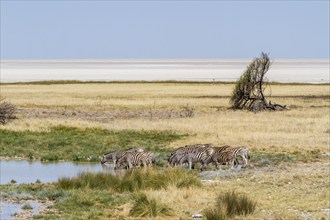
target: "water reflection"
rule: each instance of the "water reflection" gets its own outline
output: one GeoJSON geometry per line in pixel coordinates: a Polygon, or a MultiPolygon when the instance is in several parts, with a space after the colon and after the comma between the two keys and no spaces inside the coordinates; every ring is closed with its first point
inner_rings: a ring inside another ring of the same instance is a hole
{"type": "Polygon", "coordinates": [[[0,178],[0,184],[6,184],[11,182],[11,180],[15,180],[18,184],[23,183],[33,183],[38,180],[42,182],[54,182],[58,180],[58,178],[65,177],[71,177],[77,175],[78,173],[86,171],[91,172],[103,172],[110,173],[115,175],[114,169],[112,164],[107,164],[102,166],[100,163],[84,163],[62,162],[46,162],[48,163],[38,161],[10,160],[0,160],[0,169],[1,173],[0,178]]]}

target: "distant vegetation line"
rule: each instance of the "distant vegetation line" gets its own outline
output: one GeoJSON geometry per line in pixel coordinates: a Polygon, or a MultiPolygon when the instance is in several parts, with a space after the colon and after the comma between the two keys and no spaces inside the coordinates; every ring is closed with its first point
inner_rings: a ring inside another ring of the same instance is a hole
{"type": "MultiPolygon", "coordinates": [[[[144,80],[122,81],[96,81],[88,80],[90,81],[72,80],[42,80],[44,81],[40,81],[18,82],[0,82],[0,85],[43,85],[64,84],[110,84],[119,83],[126,84],[133,83],[131,84],[138,83],[148,83],[146,84],[153,83],[167,83],[188,84],[233,84],[236,82],[234,81],[211,81],[213,80],[205,81],[193,81],[171,80],[160,80],[152,81],[144,80]]],[[[330,82],[324,83],[298,83],[292,82],[288,83],[278,82],[269,82],[270,85],[330,85],[330,82]]]]}

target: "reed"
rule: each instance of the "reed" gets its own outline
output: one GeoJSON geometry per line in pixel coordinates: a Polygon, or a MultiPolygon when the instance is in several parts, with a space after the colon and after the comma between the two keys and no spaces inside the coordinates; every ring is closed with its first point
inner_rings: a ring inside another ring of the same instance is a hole
{"type": "Polygon", "coordinates": [[[114,176],[112,174],[83,172],[74,177],[70,178],[63,177],[58,180],[56,184],[57,188],[66,190],[73,189],[95,189],[112,190],[116,192],[132,192],[149,189],[157,190],[162,188],[166,188],[171,185],[181,188],[186,187],[201,187],[201,182],[199,178],[196,174],[188,172],[182,169],[174,168],[166,170],[148,168],[150,169],[144,169],[127,171],[122,177],[114,176]]]}

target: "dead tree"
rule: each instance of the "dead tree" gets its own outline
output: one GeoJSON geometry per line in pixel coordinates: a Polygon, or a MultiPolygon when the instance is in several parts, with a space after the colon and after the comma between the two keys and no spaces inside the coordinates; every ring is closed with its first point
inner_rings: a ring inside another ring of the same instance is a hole
{"type": "Polygon", "coordinates": [[[0,124],[4,125],[5,124],[11,119],[17,118],[15,117],[16,109],[15,105],[14,105],[9,102],[4,101],[4,100],[5,99],[0,97],[0,124]]]}
{"type": "Polygon", "coordinates": [[[245,71],[237,81],[230,100],[232,109],[244,109],[256,112],[267,109],[270,110],[283,110],[287,107],[277,104],[272,104],[271,101],[267,102],[264,95],[264,91],[266,87],[265,80],[265,75],[269,69],[271,62],[267,54],[262,52],[260,58],[256,58],[250,63],[245,71]]]}

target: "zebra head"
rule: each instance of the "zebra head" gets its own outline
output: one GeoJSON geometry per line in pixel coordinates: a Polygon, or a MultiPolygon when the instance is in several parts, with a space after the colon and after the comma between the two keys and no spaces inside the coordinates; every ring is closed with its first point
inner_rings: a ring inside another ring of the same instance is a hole
{"type": "Polygon", "coordinates": [[[102,156],[101,164],[105,164],[107,161],[112,159],[113,155],[114,152],[109,152],[111,153],[107,153],[102,156]]]}

